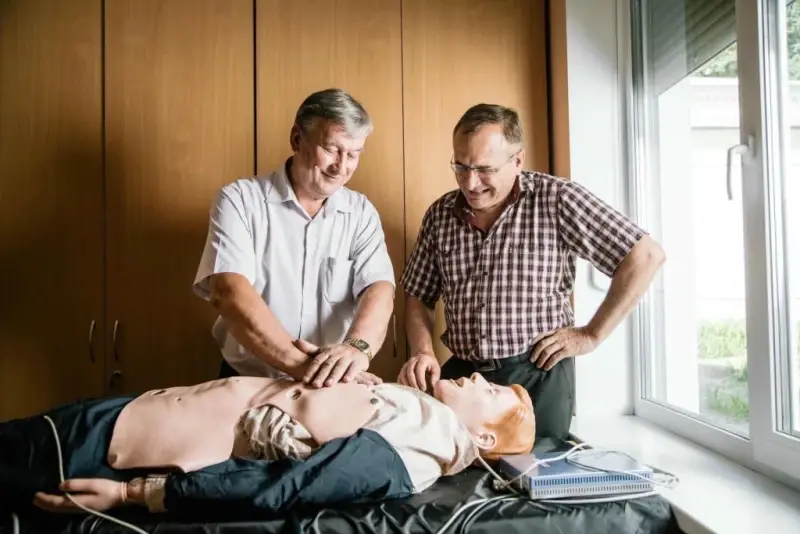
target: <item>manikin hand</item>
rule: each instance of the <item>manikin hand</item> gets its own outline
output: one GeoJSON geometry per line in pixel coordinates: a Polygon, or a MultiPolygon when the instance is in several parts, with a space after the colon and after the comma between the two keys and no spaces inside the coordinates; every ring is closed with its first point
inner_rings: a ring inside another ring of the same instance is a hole
{"type": "Polygon", "coordinates": [[[429,378],[429,385],[431,391],[440,378],[441,368],[437,358],[432,354],[420,353],[408,360],[401,370],[398,376],[398,383],[405,385],[424,391],[429,391],[426,378],[429,378]]]}
{"type": "MultiPolygon", "coordinates": [[[[125,500],[125,483],[101,478],[93,478],[89,479],[68,479],[59,486],[60,490],[70,493],[76,502],[93,510],[102,512],[123,504],[125,500]]],[[[48,494],[41,492],[37,492],[34,497],[33,504],[42,509],[53,512],[85,513],[82,509],[74,503],[65,495],[48,494]]]]}
{"type": "Polygon", "coordinates": [[[535,363],[539,368],[543,368],[548,371],[564,358],[586,354],[595,349],[598,341],[584,328],[580,327],[567,327],[537,335],[533,340],[534,349],[529,360],[535,363]]]}
{"type": "Polygon", "coordinates": [[[297,348],[314,359],[303,377],[303,381],[316,387],[329,386],[339,382],[348,382],[355,381],[360,384],[373,385],[382,383],[381,379],[375,375],[366,371],[370,362],[367,356],[349,345],[335,345],[321,348],[302,339],[298,339],[294,343],[297,348]]]}

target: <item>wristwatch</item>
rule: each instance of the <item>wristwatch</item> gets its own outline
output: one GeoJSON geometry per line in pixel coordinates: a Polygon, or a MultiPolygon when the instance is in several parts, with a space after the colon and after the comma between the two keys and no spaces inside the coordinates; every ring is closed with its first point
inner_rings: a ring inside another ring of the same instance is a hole
{"type": "Polygon", "coordinates": [[[351,346],[355,348],[366,355],[367,355],[369,362],[373,359],[374,355],[370,346],[367,342],[362,339],[354,338],[349,338],[344,340],[344,343],[351,346]]]}

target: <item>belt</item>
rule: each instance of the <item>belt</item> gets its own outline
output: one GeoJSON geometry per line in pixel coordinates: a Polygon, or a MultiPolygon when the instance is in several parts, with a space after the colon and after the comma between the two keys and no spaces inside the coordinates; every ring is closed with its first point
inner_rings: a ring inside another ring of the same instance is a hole
{"type": "Polygon", "coordinates": [[[487,372],[529,361],[532,352],[528,350],[523,353],[518,355],[503,358],[483,360],[465,361],[474,367],[476,372],[487,372]]]}

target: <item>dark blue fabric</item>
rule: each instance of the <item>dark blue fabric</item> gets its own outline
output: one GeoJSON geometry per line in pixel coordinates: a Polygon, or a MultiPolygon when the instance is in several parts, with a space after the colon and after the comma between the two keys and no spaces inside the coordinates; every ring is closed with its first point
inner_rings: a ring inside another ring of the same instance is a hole
{"type": "Polygon", "coordinates": [[[197,472],[171,475],[166,486],[165,504],[170,513],[194,519],[203,518],[272,517],[291,508],[329,506],[341,503],[365,503],[405,497],[412,494],[412,485],[404,464],[394,449],[379,434],[363,428],[349,438],[331,441],[304,461],[288,459],[272,462],[242,459],[233,459],[197,472]]]}
{"type": "MultiPolygon", "coordinates": [[[[270,515],[292,506],[323,505],[344,502],[364,502],[410,496],[412,485],[404,465],[394,449],[374,431],[361,430],[354,435],[325,444],[309,460],[301,461],[288,459],[273,462],[235,458],[193,473],[172,473],[168,479],[165,502],[172,516],[192,510],[192,517],[198,517],[197,508],[214,517],[234,517],[239,514],[254,516],[270,515]]],[[[51,427],[42,415],[0,423],[0,508],[27,509],[35,491],[58,492],[59,478],[56,443],[51,427]]],[[[115,470],[108,465],[106,457],[115,421],[124,407],[134,397],[116,397],[74,403],[47,412],[57,428],[62,448],[65,478],[96,477],[122,481],[154,473],[154,470],[115,470]]]]}
{"type": "Polygon", "coordinates": [[[28,505],[36,491],[57,492],[60,481],[57,448],[52,428],[43,415],[48,415],[56,426],[62,450],[64,478],[97,477],[126,481],[138,473],[117,471],[109,467],[106,456],[114,423],[122,409],[133,397],[115,397],[84,401],[61,406],[37,416],[0,423],[0,508],[11,505],[15,507],[28,505]]]}

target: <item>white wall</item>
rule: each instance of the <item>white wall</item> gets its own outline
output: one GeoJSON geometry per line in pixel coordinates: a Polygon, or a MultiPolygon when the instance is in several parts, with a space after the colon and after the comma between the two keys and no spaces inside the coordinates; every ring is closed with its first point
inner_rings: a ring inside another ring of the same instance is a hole
{"type": "MultiPolygon", "coordinates": [[[[624,173],[625,169],[621,139],[623,110],[619,78],[617,20],[617,0],[567,0],[567,48],[571,178],[587,187],[605,201],[627,213],[624,173]]],[[[592,416],[633,413],[633,361],[631,355],[631,328],[628,319],[593,353],[576,358],[577,415],[592,416]]],[[[575,289],[576,324],[583,325],[590,320],[605,295],[605,289],[597,288],[596,283],[607,279],[587,263],[579,259],[575,289]]]]}

